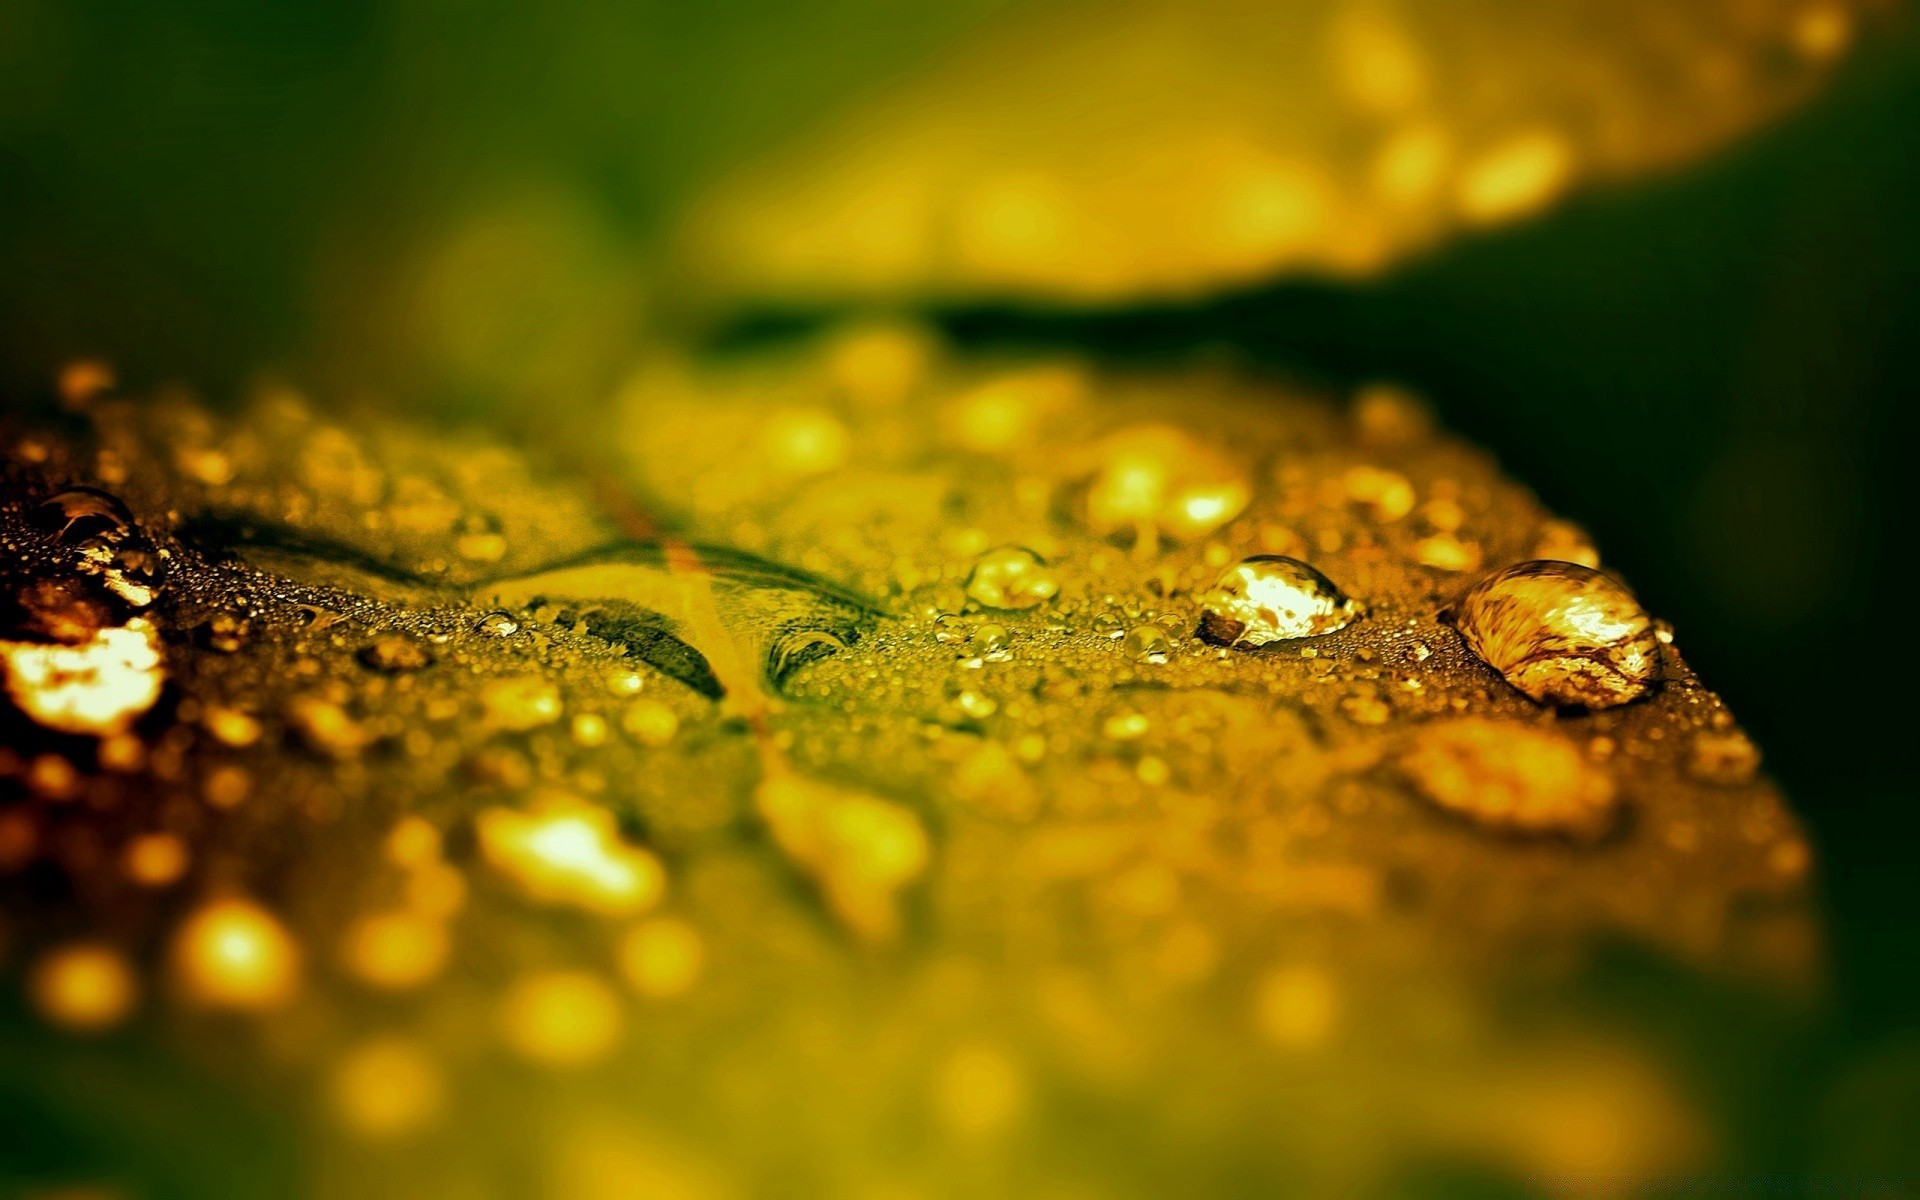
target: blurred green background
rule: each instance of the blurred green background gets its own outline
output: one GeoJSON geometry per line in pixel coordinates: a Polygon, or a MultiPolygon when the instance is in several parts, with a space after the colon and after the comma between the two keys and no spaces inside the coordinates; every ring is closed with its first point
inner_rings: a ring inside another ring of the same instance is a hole
{"type": "MultiPolygon", "coordinates": [[[[1539,222],[1466,241],[1367,287],[1289,283],[1189,306],[1084,314],[1003,309],[939,314],[961,341],[1070,342],[1129,357],[1234,352],[1263,364],[1334,380],[1400,377],[1430,395],[1448,423],[1493,451],[1552,505],[1583,523],[1757,737],[1818,844],[1836,976],[1827,1019],[1787,1060],[1763,1065],[1749,1100],[1760,1166],[1920,1172],[1920,923],[1913,868],[1920,817],[1912,749],[1911,583],[1905,585],[1920,359],[1920,48],[1910,36],[1866,44],[1815,104],[1682,174],[1582,195],[1539,222]]],[[[392,264],[503,204],[568,232],[496,281],[521,302],[497,352],[525,356],[560,339],[563,368],[534,382],[591,396],[621,368],[620,352],[664,330],[686,333],[684,313],[645,283],[663,222],[705,184],[983,17],[991,0],[909,7],[859,0],[782,7],[749,0],[544,8],[447,0],[136,4],[0,0],[0,402],[42,404],[56,366],[79,353],[108,357],[131,384],[185,379],[218,404],[261,368],[444,417],[483,417],[494,399],[446,364],[409,361],[405,333],[383,327],[392,264]]]]}

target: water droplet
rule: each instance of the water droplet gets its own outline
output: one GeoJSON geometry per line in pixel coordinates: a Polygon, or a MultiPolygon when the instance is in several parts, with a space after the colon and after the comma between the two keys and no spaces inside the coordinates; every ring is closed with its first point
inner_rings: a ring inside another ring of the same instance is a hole
{"type": "Polygon", "coordinates": [[[966,581],[965,590],[967,596],[984,607],[1002,610],[1018,610],[1032,608],[1053,597],[1058,592],[1058,584],[1036,553],[1023,547],[1010,545],[988,551],[977,560],[966,581]]]}
{"type": "Polygon", "coordinates": [[[774,639],[768,651],[766,673],[769,680],[776,688],[781,688],[801,668],[847,649],[848,639],[831,630],[802,627],[783,631],[774,639]]]}
{"type": "Polygon", "coordinates": [[[1143,624],[1134,627],[1126,633],[1124,645],[1127,651],[1134,660],[1141,663],[1162,664],[1168,661],[1172,641],[1158,625],[1143,624]]]}
{"type": "Polygon", "coordinates": [[[1011,638],[1007,629],[997,624],[986,624],[979,627],[974,634],[974,645],[981,657],[988,661],[1001,662],[1011,660],[1011,638]]]}
{"type": "Polygon", "coordinates": [[[145,607],[155,600],[162,573],[162,560],[149,540],[142,534],[126,506],[113,495],[83,486],[49,496],[34,512],[32,521],[54,541],[78,550],[82,568],[101,575],[104,585],[132,607],[145,607]]]}
{"type": "Polygon", "coordinates": [[[932,622],[934,638],[939,644],[950,644],[964,642],[969,638],[969,632],[963,620],[954,614],[943,613],[934,617],[932,622]]]}
{"type": "Polygon", "coordinates": [[[1323,635],[1339,631],[1363,612],[1362,606],[1345,596],[1332,582],[1308,564],[1282,556],[1263,555],[1249,558],[1229,568],[1202,598],[1203,612],[1198,633],[1209,641],[1228,646],[1263,646],[1273,642],[1323,635]]]}
{"type": "Polygon", "coordinates": [[[1447,811],[1492,829],[1529,834],[1566,834],[1589,840],[1602,834],[1610,823],[1616,808],[1615,786],[1603,770],[1589,763],[1575,744],[1554,735],[1512,724],[1472,718],[1423,726],[1400,759],[1400,768],[1423,798],[1447,811]]]}
{"type": "Polygon", "coordinates": [[[1479,582],[1459,603],[1452,618],[1469,648],[1521,692],[1539,703],[1600,709],[1620,705],[1645,696],[1661,679],[1661,666],[1653,624],[1633,596],[1618,582],[1594,569],[1567,562],[1533,561],[1511,566],[1479,582]]]}
{"type": "Polygon", "coordinates": [[[34,513],[34,522],[55,540],[65,544],[76,545],[95,538],[114,545],[134,535],[137,528],[130,512],[119,499],[99,489],[79,487],[57,493],[43,502],[34,513]]]}
{"type": "Polygon", "coordinates": [[[518,632],[520,628],[519,622],[508,613],[496,610],[483,615],[476,624],[476,631],[485,636],[498,637],[508,637],[518,632]]]}

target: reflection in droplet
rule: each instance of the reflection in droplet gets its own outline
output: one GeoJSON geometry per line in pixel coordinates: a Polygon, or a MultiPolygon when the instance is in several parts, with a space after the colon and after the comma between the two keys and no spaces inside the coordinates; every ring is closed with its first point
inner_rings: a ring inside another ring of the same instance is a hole
{"type": "Polygon", "coordinates": [[[1541,560],[1517,564],[1485,578],[1465,595],[1454,612],[1454,622],[1470,649],[1522,693],[1540,703],[1600,709],[1621,705],[1646,695],[1661,680],[1661,664],[1653,624],[1630,592],[1609,576],[1579,564],[1541,560]]]}
{"type": "Polygon", "coordinates": [[[984,607],[1001,610],[1020,610],[1038,606],[1058,593],[1058,584],[1037,553],[1020,546],[1004,546],[984,553],[977,561],[966,579],[965,595],[984,607]]]}
{"type": "Polygon", "coordinates": [[[1345,596],[1331,581],[1308,564],[1284,556],[1264,555],[1249,558],[1228,569],[1202,598],[1203,611],[1199,633],[1208,640],[1222,645],[1258,647],[1278,641],[1329,634],[1344,628],[1363,611],[1361,605],[1345,596]]]}

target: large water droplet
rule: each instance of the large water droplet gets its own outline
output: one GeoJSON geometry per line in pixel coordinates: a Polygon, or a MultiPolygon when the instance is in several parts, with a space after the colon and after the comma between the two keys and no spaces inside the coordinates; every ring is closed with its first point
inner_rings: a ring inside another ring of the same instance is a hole
{"type": "Polygon", "coordinates": [[[1203,613],[1198,633],[1209,641],[1228,646],[1261,646],[1277,641],[1303,638],[1333,633],[1343,628],[1363,612],[1362,606],[1345,596],[1329,579],[1307,564],[1284,556],[1265,555],[1249,558],[1229,568],[1202,598],[1203,613]]]}
{"type": "Polygon", "coordinates": [[[519,622],[508,613],[496,610],[484,614],[476,624],[477,631],[485,636],[498,637],[507,637],[519,632],[519,622]]]}
{"type": "Polygon", "coordinates": [[[1171,639],[1158,625],[1142,624],[1134,627],[1125,634],[1124,646],[1136,662],[1155,664],[1164,664],[1168,659],[1171,648],[1171,639]]]}
{"type": "Polygon", "coordinates": [[[965,590],[968,597],[985,607],[1004,610],[1031,609],[1057,594],[1058,584],[1036,552],[1019,546],[1004,546],[984,553],[976,562],[966,581],[965,590]]]}
{"type": "Polygon", "coordinates": [[[164,567],[152,543],[143,535],[126,506],[114,496],[94,488],[78,487],[57,493],[42,502],[33,515],[33,522],[54,541],[77,549],[83,569],[99,575],[105,587],[134,608],[146,607],[156,598],[164,567]]]}
{"type": "Polygon", "coordinates": [[[34,514],[34,523],[62,543],[76,544],[92,538],[99,538],[113,545],[133,535],[136,527],[130,512],[116,497],[93,488],[77,487],[60,492],[43,501],[34,514]]]}
{"type": "Polygon", "coordinates": [[[1489,576],[1465,594],[1452,617],[1468,647],[1518,690],[1540,703],[1601,709],[1627,703],[1646,695],[1662,678],[1658,642],[1652,622],[1627,588],[1598,570],[1567,562],[1541,560],[1520,563],[1489,576]]]}

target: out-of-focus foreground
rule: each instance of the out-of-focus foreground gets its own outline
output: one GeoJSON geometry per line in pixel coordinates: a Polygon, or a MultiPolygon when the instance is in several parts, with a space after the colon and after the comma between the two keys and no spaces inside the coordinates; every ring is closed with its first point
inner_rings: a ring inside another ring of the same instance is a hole
{"type": "Polygon", "coordinates": [[[946,5],[452,11],[435,4],[144,7],[13,2],[0,15],[0,664],[0,1187],[126,1195],[1543,1195],[1913,1190],[1915,913],[1900,884],[1915,823],[1902,742],[1895,577],[1920,293],[1917,54],[1899,5],[1778,0],[1533,6],[1318,0],[946,5]]]}

